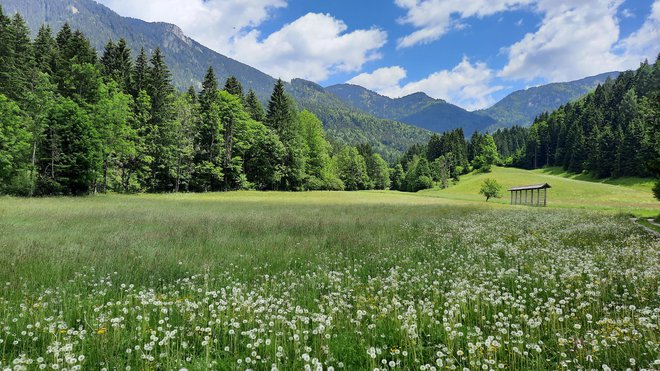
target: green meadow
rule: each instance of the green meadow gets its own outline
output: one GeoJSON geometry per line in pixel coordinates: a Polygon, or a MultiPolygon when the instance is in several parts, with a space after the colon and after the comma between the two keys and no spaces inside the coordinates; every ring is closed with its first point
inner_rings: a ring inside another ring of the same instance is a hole
{"type": "Polygon", "coordinates": [[[0,369],[184,369],[253,370],[532,369],[655,369],[660,368],[658,328],[660,261],[660,241],[629,220],[629,214],[656,216],[660,210],[638,181],[625,185],[571,179],[559,174],[497,168],[489,175],[467,175],[453,188],[412,194],[386,191],[285,193],[249,192],[121,196],[105,195],[76,198],[0,198],[0,369]],[[493,177],[505,186],[550,182],[549,208],[510,207],[506,198],[487,203],[477,192],[484,177],[493,177]]]}
{"type": "Polygon", "coordinates": [[[504,189],[502,198],[490,201],[494,203],[505,204],[510,204],[509,194],[506,189],[516,186],[549,183],[552,187],[548,192],[548,207],[553,208],[561,208],[608,211],[612,212],[627,213],[642,217],[654,217],[660,215],[660,203],[652,195],[653,179],[635,178],[629,178],[598,180],[585,175],[570,175],[555,168],[530,171],[520,169],[495,167],[491,173],[474,173],[461,177],[461,181],[446,190],[427,190],[420,193],[429,196],[466,201],[480,201],[484,198],[478,193],[484,178],[494,178],[504,189]]]}

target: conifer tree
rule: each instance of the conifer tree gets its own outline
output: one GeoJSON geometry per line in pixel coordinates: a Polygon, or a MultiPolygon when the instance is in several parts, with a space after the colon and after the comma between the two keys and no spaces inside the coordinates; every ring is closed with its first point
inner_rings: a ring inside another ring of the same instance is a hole
{"type": "Polygon", "coordinates": [[[226,81],[224,88],[225,91],[240,98],[242,102],[245,99],[242,85],[239,80],[235,77],[234,76],[230,76],[226,81]]]}
{"type": "Polygon", "coordinates": [[[11,76],[13,64],[13,53],[12,46],[13,44],[11,28],[11,20],[4,15],[1,5],[0,6],[0,93],[7,93],[9,90],[11,76]]]}
{"type": "Polygon", "coordinates": [[[219,190],[221,182],[223,181],[222,164],[222,154],[224,146],[223,126],[218,97],[218,85],[216,76],[212,67],[209,67],[202,83],[202,89],[199,95],[199,104],[200,116],[198,121],[197,140],[196,148],[198,148],[195,160],[196,171],[196,176],[193,182],[193,187],[198,190],[205,191],[219,190]]]}
{"type": "Polygon", "coordinates": [[[137,97],[141,91],[148,91],[148,84],[149,64],[147,55],[143,47],[141,50],[136,60],[135,65],[133,69],[132,76],[132,87],[131,92],[134,97],[137,97]]]}
{"type": "Polygon", "coordinates": [[[35,70],[34,53],[30,37],[30,31],[20,14],[16,13],[12,19],[10,24],[11,40],[12,44],[10,47],[12,51],[11,65],[12,71],[9,75],[10,79],[7,93],[9,98],[20,103],[24,102],[25,97],[27,93],[32,87],[32,82],[35,76],[35,70]]]}
{"type": "Polygon", "coordinates": [[[283,81],[280,79],[276,83],[268,105],[268,111],[266,119],[267,126],[277,133],[287,151],[283,165],[282,185],[284,189],[291,190],[297,190],[303,187],[305,162],[304,143],[301,137],[301,132],[295,106],[291,99],[285,94],[283,81]]]}
{"type": "Polygon", "coordinates": [[[52,74],[55,68],[56,58],[57,44],[52,34],[51,28],[45,24],[39,30],[36,38],[34,42],[34,53],[36,68],[43,73],[52,74]]]}
{"type": "Polygon", "coordinates": [[[251,118],[256,121],[264,123],[265,119],[265,115],[263,107],[257,97],[255,92],[251,88],[247,94],[246,101],[246,109],[251,118]]]}
{"type": "Polygon", "coordinates": [[[172,105],[174,97],[174,88],[171,82],[171,75],[160,49],[156,49],[150,60],[147,76],[147,92],[151,99],[151,125],[155,134],[147,146],[149,155],[153,158],[152,166],[152,189],[156,191],[173,191],[175,184],[175,166],[176,160],[175,153],[173,112],[172,105]]]}

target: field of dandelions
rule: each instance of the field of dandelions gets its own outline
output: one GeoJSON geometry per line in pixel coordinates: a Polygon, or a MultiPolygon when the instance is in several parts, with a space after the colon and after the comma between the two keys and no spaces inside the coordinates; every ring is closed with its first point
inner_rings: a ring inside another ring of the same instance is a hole
{"type": "Polygon", "coordinates": [[[660,241],[631,223],[625,216],[566,210],[415,205],[267,205],[233,200],[225,209],[218,203],[199,213],[190,210],[207,207],[192,200],[162,207],[152,200],[141,206],[122,199],[126,206],[110,208],[109,202],[77,201],[67,210],[65,201],[10,201],[15,208],[0,209],[1,286],[0,291],[0,370],[89,370],[205,370],[503,370],[621,370],[660,370],[660,241]],[[161,253],[147,242],[168,242],[161,253]],[[51,234],[54,243],[43,242],[51,234]]]}

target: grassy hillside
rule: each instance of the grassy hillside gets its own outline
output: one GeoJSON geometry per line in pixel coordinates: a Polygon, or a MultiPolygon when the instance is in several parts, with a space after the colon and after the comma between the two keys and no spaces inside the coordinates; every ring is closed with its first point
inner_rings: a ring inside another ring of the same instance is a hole
{"type": "MultiPolygon", "coordinates": [[[[483,174],[473,173],[462,177],[460,182],[445,190],[431,190],[420,193],[429,196],[468,201],[485,201],[484,197],[478,194],[484,178],[495,178],[506,190],[510,187],[543,183],[549,183],[553,188],[548,191],[548,206],[555,208],[571,208],[601,210],[605,210],[630,213],[640,216],[655,216],[660,214],[660,202],[654,199],[651,191],[652,183],[642,179],[622,179],[614,181],[613,184],[575,179],[564,176],[565,174],[553,174],[553,170],[547,171],[532,171],[510,168],[494,168],[493,173],[483,174]]],[[[499,204],[510,204],[509,192],[504,192],[503,198],[491,202],[499,204]]]]}

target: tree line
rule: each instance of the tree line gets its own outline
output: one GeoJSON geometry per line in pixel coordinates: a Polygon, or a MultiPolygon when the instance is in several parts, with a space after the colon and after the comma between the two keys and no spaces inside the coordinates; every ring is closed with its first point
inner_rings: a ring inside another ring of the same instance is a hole
{"type": "Polygon", "coordinates": [[[492,136],[488,134],[474,133],[469,140],[466,140],[462,127],[439,134],[433,134],[428,143],[413,145],[405,153],[391,171],[392,188],[402,191],[414,192],[424,189],[428,189],[437,185],[443,189],[449,187],[452,182],[458,182],[461,175],[466,174],[472,171],[490,172],[493,166],[501,163],[496,144],[492,136]]]}
{"type": "MultiPolygon", "coordinates": [[[[630,176],[645,177],[660,177],[660,58],[653,64],[644,61],[637,70],[624,72],[615,79],[610,79],[577,101],[568,103],[551,113],[545,113],[537,117],[530,128],[515,127],[498,131],[492,135],[498,144],[499,153],[513,166],[531,169],[557,166],[574,173],[587,172],[598,178],[613,178],[630,176]]],[[[656,187],[660,196],[660,181],[656,187]]]]}
{"type": "Polygon", "coordinates": [[[187,92],[177,92],[171,82],[171,74],[159,49],[149,55],[143,48],[135,60],[125,40],[109,41],[100,59],[84,35],[65,24],[54,37],[49,26],[43,26],[33,41],[20,14],[7,18],[0,9],[0,193],[18,195],[78,195],[109,191],[125,193],[150,192],[201,192],[246,189],[269,190],[336,190],[387,189],[391,186],[389,165],[367,145],[355,147],[331,145],[318,118],[308,111],[299,111],[293,99],[285,93],[283,81],[276,82],[268,104],[264,109],[253,90],[245,94],[239,80],[230,76],[221,88],[212,68],[209,68],[199,91],[191,87],[187,92]]]}

